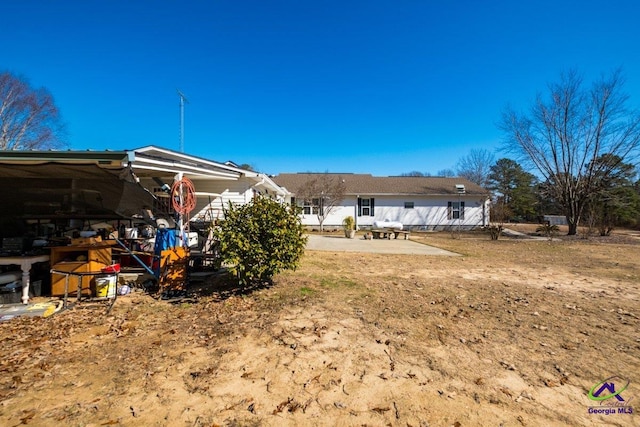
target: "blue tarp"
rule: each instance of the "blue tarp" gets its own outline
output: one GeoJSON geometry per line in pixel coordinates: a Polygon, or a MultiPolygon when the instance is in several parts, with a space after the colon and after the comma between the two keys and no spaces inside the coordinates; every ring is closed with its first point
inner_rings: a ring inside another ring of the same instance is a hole
{"type": "Polygon", "coordinates": [[[154,254],[161,255],[161,251],[176,247],[177,243],[176,233],[174,229],[167,229],[159,228],[156,233],[155,240],[154,254]]]}

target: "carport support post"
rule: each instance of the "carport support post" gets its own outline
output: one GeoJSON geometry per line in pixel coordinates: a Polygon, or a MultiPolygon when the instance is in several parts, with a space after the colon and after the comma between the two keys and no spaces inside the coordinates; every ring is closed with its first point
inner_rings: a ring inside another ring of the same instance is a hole
{"type": "MultiPolygon", "coordinates": [[[[182,246],[186,247],[187,245],[185,241],[184,225],[183,220],[183,215],[180,211],[178,214],[178,222],[179,238],[177,241],[177,246],[182,246]]],[[[174,178],[176,182],[182,181],[183,176],[182,172],[179,172],[174,178]]],[[[181,184],[179,189],[180,193],[180,200],[184,200],[182,192],[182,186],[181,184]]]]}

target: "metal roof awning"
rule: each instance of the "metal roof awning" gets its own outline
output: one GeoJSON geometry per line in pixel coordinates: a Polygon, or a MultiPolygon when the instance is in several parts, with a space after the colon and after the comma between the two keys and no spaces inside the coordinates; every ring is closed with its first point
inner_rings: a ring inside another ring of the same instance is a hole
{"type": "Polygon", "coordinates": [[[226,180],[236,180],[247,171],[227,165],[153,146],[149,146],[138,149],[119,151],[53,151],[5,151],[0,153],[0,164],[35,164],[52,163],[72,165],[77,164],[94,164],[104,169],[120,169],[129,166],[138,177],[167,177],[179,173],[192,178],[210,178],[226,180]]]}
{"type": "Polygon", "coordinates": [[[206,178],[222,180],[237,180],[243,173],[243,170],[219,163],[152,146],[134,150],[130,152],[130,164],[137,176],[144,177],[160,177],[165,178],[170,174],[176,174],[180,173],[192,179],[206,178]]]}

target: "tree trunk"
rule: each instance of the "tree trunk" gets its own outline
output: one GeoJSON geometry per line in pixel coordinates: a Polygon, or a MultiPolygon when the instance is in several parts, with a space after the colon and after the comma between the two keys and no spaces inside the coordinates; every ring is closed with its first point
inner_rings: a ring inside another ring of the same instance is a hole
{"type": "Polygon", "coordinates": [[[585,206],[583,202],[579,200],[575,200],[569,203],[568,210],[566,217],[568,225],[568,231],[567,235],[572,236],[577,234],[577,228],[580,222],[581,216],[585,206]]]}

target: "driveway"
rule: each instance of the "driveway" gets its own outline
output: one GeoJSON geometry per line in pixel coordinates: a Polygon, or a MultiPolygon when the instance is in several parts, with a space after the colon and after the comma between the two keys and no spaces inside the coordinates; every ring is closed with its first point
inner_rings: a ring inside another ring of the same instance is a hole
{"type": "Polygon", "coordinates": [[[389,254],[437,255],[444,256],[459,256],[459,254],[419,243],[410,240],[398,239],[382,239],[366,240],[361,237],[357,237],[353,239],[346,238],[341,235],[308,235],[308,240],[306,248],[310,250],[344,252],[355,252],[389,254]]]}

